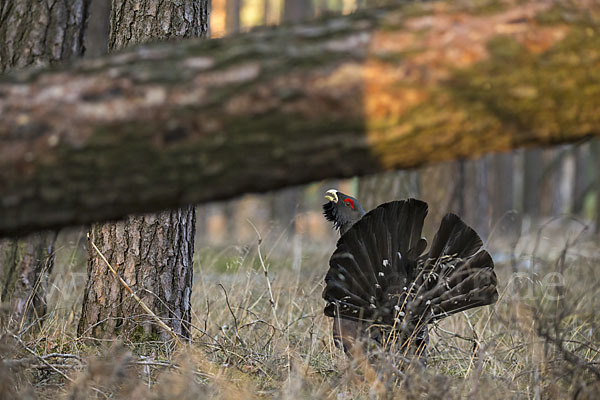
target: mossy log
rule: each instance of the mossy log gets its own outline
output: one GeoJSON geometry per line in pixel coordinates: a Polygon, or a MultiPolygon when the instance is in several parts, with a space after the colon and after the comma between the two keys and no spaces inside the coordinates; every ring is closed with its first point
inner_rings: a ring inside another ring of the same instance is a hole
{"type": "Polygon", "coordinates": [[[400,5],[343,16],[324,17],[316,22],[262,29],[217,40],[150,44],[98,59],[86,60],[56,69],[31,70],[4,77],[0,83],[0,235],[16,235],[40,229],[119,218],[125,215],[232,197],[247,192],[257,192],[333,177],[343,177],[466,157],[528,145],[545,145],[577,141],[600,132],[600,12],[598,4],[529,1],[514,3],[463,1],[400,5]]]}

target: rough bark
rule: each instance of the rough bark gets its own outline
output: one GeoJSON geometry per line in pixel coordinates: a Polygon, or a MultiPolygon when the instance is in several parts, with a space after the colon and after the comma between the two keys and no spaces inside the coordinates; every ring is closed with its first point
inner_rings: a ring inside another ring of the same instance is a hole
{"type": "Polygon", "coordinates": [[[101,59],[86,61],[60,71],[37,71],[12,76],[0,84],[0,143],[0,187],[4,194],[0,207],[0,236],[43,228],[123,217],[127,214],[233,197],[242,193],[264,191],[326,178],[351,176],[466,157],[528,145],[568,142],[600,133],[600,67],[600,36],[595,13],[571,4],[531,1],[480,10],[470,3],[422,3],[381,10],[366,10],[347,17],[333,17],[301,25],[259,30],[225,39],[147,46],[101,59]]]}
{"type": "Polygon", "coordinates": [[[160,40],[173,39],[206,37],[208,33],[209,0],[192,0],[170,1],[148,0],[113,0],[111,9],[109,47],[113,51],[137,44],[160,40]]]}
{"type": "MultiPolygon", "coordinates": [[[[128,217],[125,221],[93,225],[89,239],[98,246],[111,265],[117,267],[124,280],[141,299],[148,306],[181,337],[190,339],[191,309],[190,299],[192,286],[195,225],[195,206],[187,206],[177,210],[160,212],[154,215],[128,217]]],[[[143,310],[127,291],[111,274],[102,258],[90,246],[88,261],[88,282],[86,286],[78,330],[78,335],[105,338],[119,335],[135,341],[145,341],[155,339],[168,340],[170,334],[156,324],[150,316],[142,314],[143,310]]],[[[122,0],[112,0],[109,47],[112,51],[136,43],[163,38],[180,37],[201,37],[207,33],[208,5],[206,0],[189,0],[178,6],[174,3],[149,0],[134,2],[122,0]]]]}
{"type": "Polygon", "coordinates": [[[0,0],[0,37],[2,41],[0,48],[0,72],[4,72],[10,69],[17,69],[29,66],[44,66],[81,55],[83,50],[84,27],[88,13],[87,8],[91,0],[69,0],[52,2],[35,0],[21,0],[17,1],[0,0]]]}
{"type": "MultiPolygon", "coordinates": [[[[190,337],[191,308],[190,303],[192,280],[192,263],[195,223],[193,208],[188,207],[173,211],[139,217],[130,217],[118,223],[96,224],[91,231],[91,239],[141,299],[177,333],[184,337],[190,337]]],[[[96,252],[89,248],[88,280],[84,294],[83,309],[77,332],[82,337],[111,338],[118,334],[133,341],[170,340],[169,334],[160,328],[150,316],[142,315],[143,311],[113,276],[96,252]]]]}
{"type": "MultiPolygon", "coordinates": [[[[83,43],[89,0],[69,0],[50,4],[46,2],[26,0],[22,1],[0,1],[0,36],[2,40],[0,47],[0,72],[31,66],[41,67],[63,60],[82,55],[84,50],[83,43]]],[[[0,241],[0,283],[3,311],[8,317],[7,326],[18,331],[31,325],[34,329],[41,326],[47,309],[46,300],[48,277],[52,271],[54,263],[54,245],[56,238],[56,232],[39,232],[20,239],[0,241]]]]}

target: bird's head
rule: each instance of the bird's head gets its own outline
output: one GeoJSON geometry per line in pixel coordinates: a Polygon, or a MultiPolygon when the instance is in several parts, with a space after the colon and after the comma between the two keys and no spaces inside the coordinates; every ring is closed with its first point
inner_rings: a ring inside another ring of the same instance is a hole
{"type": "Polygon", "coordinates": [[[333,223],[335,228],[339,230],[340,234],[344,234],[352,225],[362,218],[365,213],[365,211],[357,199],[342,193],[334,189],[331,189],[326,192],[325,197],[328,201],[323,207],[325,218],[333,223]]]}

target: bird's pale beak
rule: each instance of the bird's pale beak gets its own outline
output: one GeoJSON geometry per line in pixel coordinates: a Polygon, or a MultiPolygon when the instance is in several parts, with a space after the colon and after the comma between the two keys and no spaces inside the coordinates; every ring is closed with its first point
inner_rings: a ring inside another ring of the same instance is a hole
{"type": "Polygon", "coordinates": [[[326,199],[335,203],[339,202],[338,201],[337,190],[333,189],[331,189],[326,192],[325,197],[326,199]]]}

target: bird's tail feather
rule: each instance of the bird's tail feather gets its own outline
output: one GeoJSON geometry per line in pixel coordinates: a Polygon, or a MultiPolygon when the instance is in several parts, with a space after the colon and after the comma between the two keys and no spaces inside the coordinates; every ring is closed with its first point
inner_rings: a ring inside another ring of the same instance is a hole
{"type": "Polygon", "coordinates": [[[388,294],[394,292],[413,281],[418,257],[425,249],[427,243],[421,236],[424,219],[427,213],[427,204],[418,200],[411,199],[404,201],[396,201],[384,204],[368,213],[343,235],[338,242],[336,250],[330,259],[330,268],[325,279],[326,287],[322,296],[329,302],[324,313],[329,316],[338,316],[348,319],[389,323],[392,319],[392,310],[397,300],[389,298],[388,294]]]}
{"type": "Polygon", "coordinates": [[[413,199],[384,204],[368,213],[339,239],[336,250],[330,260],[330,269],[326,277],[326,287],[322,296],[329,302],[325,309],[325,315],[374,324],[392,325],[395,329],[414,332],[432,321],[463,310],[494,303],[497,299],[496,282],[492,259],[487,251],[481,250],[482,242],[478,235],[456,215],[448,214],[444,217],[428,253],[421,256],[427,242],[420,236],[427,211],[426,203],[413,199]]]}
{"type": "Polygon", "coordinates": [[[495,303],[498,296],[496,288],[497,281],[492,258],[486,250],[481,249],[482,241],[475,231],[464,223],[459,217],[453,214],[447,214],[442,220],[440,227],[434,239],[429,252],[421,257],[419,271],[413,287],[414,293],[413,299],[407,307],[408,313],[414,315],[428,314],[424,319],[429,322],[462,311],[481,306],[495,303]]]}

